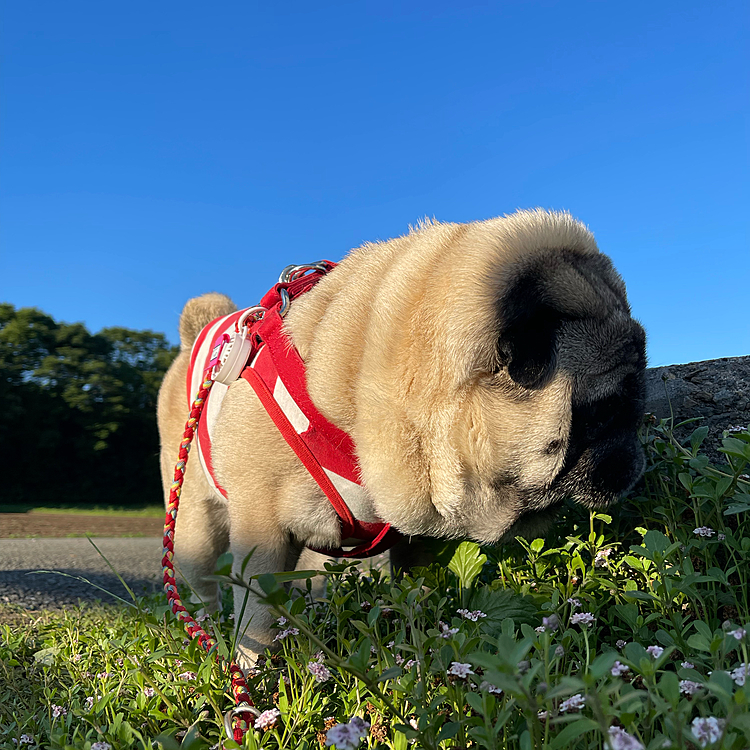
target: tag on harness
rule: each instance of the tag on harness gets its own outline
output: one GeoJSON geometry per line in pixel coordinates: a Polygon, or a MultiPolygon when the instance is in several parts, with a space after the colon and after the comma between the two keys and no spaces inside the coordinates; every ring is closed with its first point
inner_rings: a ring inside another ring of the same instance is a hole
{"type": "Polygon", "coordinates": [[[247,334],[247,329],[243,327],[240,331],[234,331],[230,334],[224,333],[214,341],[211,357],[207,369],[213,368],[213,376],[215,381],[226,385],[230,384],[238,379],[250,355],[251,349],[251,341],[247,334]]]}

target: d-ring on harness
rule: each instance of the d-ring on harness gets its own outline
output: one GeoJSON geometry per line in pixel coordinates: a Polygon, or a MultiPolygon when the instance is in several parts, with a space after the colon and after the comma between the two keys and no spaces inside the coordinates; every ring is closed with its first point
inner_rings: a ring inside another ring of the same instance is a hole
{"type": "MultiPolygon", "coordinates": [[[[239,311],[212,322],[201,331],[193,347],[187,379],[190,414],[184,432],[166,511],[163,558],[164,587],[176,618],[184,622],[188,633],[208,652],[215,651],[216,641],[193,619],[179,599],[173,569],[174,529],[186,464],[192,441],[197,431],[202,463],[209,480],[222,495],[227,495],[214,476],[210,452],[210,434],[202,416],[214,383],[222,392],[213,394],[220,402],[228,386],[241,377],[249,383],[284,438],[330,501],[340,520],[342,540],[354,549],[319,549],[315,551],[338,557],[369,557],[389,549],[401,536],[387,524],[356,519],[341,495],[339,487],[360,486],[359,472],[354,445],[349,435],[326,420],[315,407],[307,392],[304,362],[284,332],[283,321],[292,300],[309,290],[336,265],[328,260],[311,264],[287,267],[282,271],[278,283],[264,296],[259,305],[239,311]],[[190,400],[197,387],[197,396],[190,400]]],[[[249,714],[260,715],[249,697],[243,672],[233,660],[228,666],[237,707],[226,712],[223,724],[228,736],[239,743],[250,726],[249,714]]]]}

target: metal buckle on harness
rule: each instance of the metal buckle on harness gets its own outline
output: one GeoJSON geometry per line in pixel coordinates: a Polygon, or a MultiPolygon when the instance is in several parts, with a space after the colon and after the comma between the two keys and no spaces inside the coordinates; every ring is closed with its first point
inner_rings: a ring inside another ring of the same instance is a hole
{"type": "Polygon", "coordinates": [[[256,719],[260,716],[260,711],[256,708],[246,703],[242,703],[235,707],[225,712],[223,722],[225,732],[228,738],[234,740],[234,735],[232,725],[232,720],[237,714],[248,712],[252,713],[256,719]]]}
{"type": "Polygon", "coordinates": [[[322,273],[326,273],[328,269],[326,265],[321,261],[315,263],[296,265],[289,265],[283,269],[279,277],[279,283],[290,283],[311,270],[318,271],[322,273]]]}
{"type": "MultiPolygon", "coordinates": [[[[284,268],[280,274],[278,283],[283,284],[288,284],[298,279],[309,271],[318,271],[324,274],[329,270],[323,262],[316,262],[316,263],[296,265],[290,265],[284,268]]],[[[286,289],[280,289],[281,305],[279,312],[280,317],[284,317],[288,311],[290,303],[290,298],[286,289]]]]}

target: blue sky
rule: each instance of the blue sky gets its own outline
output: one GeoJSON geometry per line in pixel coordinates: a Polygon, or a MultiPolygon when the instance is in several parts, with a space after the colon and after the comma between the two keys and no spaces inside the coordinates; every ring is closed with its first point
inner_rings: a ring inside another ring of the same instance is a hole
{"type": "Polygon", "coordinates": [[[423,215],[452,222],[481,219],[535,206],[568,210],[588,224],[627,282],[633,313],[646,326],[651,365],[750,354],[750,180],[748,139],[750,6],[745,2],[328,2],[116,3],[5,2],[2,22],[0,300],[40,307],[58,319],[84,322],[93,330],[112,325],[159,330],[175,342],[178,315],[187,298],[206,291],[224,291],[243,307],[255,303],[287,263],[339,258],[361,242],[398,236],[423,215]]]}

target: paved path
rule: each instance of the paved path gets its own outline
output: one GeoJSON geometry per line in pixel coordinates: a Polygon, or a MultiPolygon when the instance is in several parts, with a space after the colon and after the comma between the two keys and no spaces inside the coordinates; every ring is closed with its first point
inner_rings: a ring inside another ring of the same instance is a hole
{"type": "MultiPolygon", "coordinates": [[[[128,593],[87,538],[35,538],[31,539],[0,539],[0,605],[10,603],[20,605],[29,610],[55,609],[76,604],[79,599],[92,600],[115,601],[112,597],[91,585],[77,579],[54,574],[35,574],[30,572],[42,569],[60,571],[85,578],[106,590],[129,600],[128,593]]],[[[102,538],[92,540],[112,565],[137,593],[145,593],[160,588],[162,540],[157,538],[102,538]]]]}

